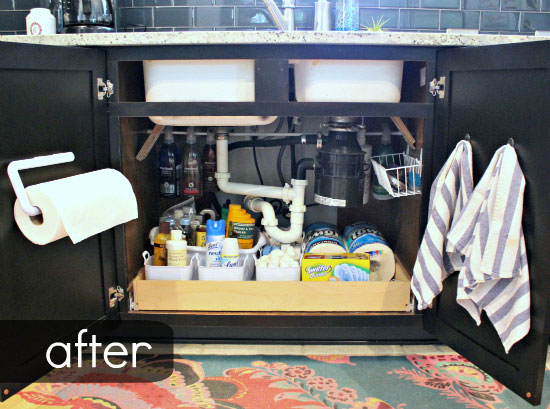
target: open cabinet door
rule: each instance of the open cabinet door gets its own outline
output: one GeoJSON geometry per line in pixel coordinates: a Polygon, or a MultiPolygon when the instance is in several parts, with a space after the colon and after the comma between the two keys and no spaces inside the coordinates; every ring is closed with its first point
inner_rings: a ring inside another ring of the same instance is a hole
{"type": "Polygon", "coordinates": [[[529,262],[531,297],[531,329],[527,337],[519,342],[506,354],[497,334],[484,312],[479,328],[464,308],[456,304],[457,272],[443,283],[444,289],[430,310],[424,316],[424,328],[532,404],[540,404],[548,340],[548,322],[549,280],[548,254],[550,247],[550,196],[549,191],[550,149],[550,41],[532,43],[472,48],[445,49],[438,54],[437,68],[438,78],[445,77],[444,97],[436,96],[436,110],[433,164],[436,174],[455,146],[466,134],[470,134],[473,151],[473,167],[475,184],[480,179],[497,149],[513,138],[521,167],[527,180],[524,198],[523,225],[529,262]]]}
{"type": "MultiPolygon", "coordinates": [[[[110,313],[108,298],[109,287],[115,286],[116,275],[113,232],[109,231],[89,238],[75,245],[67,237],[43,246],[35,245],[25,238],[16,225],[13,215],[15,195],[5,170],[11,161],[64,152],[74,152],[74,162],[20,171],[23,183],[27,186],[109,167],[109,143],[106,101],[99,101],[97,93],[97,77],[105,78],[105,58],[103,50],[5,43],[0,43],[0,82],[2,90],[0,101],[0,209],[0,259],[2,263],[0,270],[0,320],[100,320],[110,313]]],[[[54,338],[65,334],[41,334],[33,336],[54,338]]],[[[28,359],[39,351],[28,351],[28,359]]]]}

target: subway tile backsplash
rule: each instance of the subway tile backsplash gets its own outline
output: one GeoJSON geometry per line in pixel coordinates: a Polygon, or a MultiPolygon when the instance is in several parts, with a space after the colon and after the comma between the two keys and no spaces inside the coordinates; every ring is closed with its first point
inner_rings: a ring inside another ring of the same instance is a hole
{"type": "MultiPolygon", "coordinates": [[[[519,33],[532,34],[538,30],[550,30],[550,0],[359,0],[361,29],[366,29],[379,19],[386,21],[385,28],[389,30],[425,32],[443,32],[449,28],[477,29],[484,33],[520,34],[519,33]]],[[[266,9],[262,0],[113,0],[115,4],[117,27],[118,31],[178,31],[269,30],[275,29],[275,25],[266,9]]],[[[25,34],[25,18],[30,8],[47,6],[52,0],[0,0],[0,34],[25,34]]],[[[296,0],[295,21],[298,30],[312,30],[314,21],[314,0],[296,0]]],[[[330,0],[334,9],[337,0],[330,0]]],[[[282,0],[275,0],[280,7],[282,0]]]]}

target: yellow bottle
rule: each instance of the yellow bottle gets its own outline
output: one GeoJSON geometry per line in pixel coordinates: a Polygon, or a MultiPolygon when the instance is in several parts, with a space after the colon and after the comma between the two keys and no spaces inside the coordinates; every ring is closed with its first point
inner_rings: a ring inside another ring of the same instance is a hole
{"type": "Polygon", "coordinates": [[[235,214],[231,222],[230,231],[232,237],[237,237],[239,246],[242,249],[249,249],[253,248],[255,219],[250,216],[246,211],[244,214],[235,214]]]}
{"type": "Polygon", "coordinates": [[[226,228],[225,233],[226,237],[230,237],[229,232],[229,227],[232,215],[233,217],[236,212],[241,212],[245,211],[245,210],[241,208],[241,205],[235,204],[230,204],[229,207],[228,214],[226,222],[226,228]]]}
{"type": "Polygon", "coordinates": [[[187,242],[182,239],[182,230],[171,230],[171,238],[166,242],[167,256],[167,266],[176,266],[178,267],[187,266],[187,242]]]}
{"type": "Polygon", "coordinates": [[[161,222],[159,226],[159,232],[154,240],[154,259],[153,264],[156,266],[167,266],[166,242],[169,237],[170,231],[170,226],[169,222],[161,222]]]}
{"type": "Polygon", "coordinates": [[[244,217],[249,216],[247,212],[243,209],[238,209],[240,210],[236,210],[230,215],[232,216],[228,216],[228,220],[226,230],[226,237],[230,238],[235,236],[234,235],[233,226],[236,219],[244,217]]]}

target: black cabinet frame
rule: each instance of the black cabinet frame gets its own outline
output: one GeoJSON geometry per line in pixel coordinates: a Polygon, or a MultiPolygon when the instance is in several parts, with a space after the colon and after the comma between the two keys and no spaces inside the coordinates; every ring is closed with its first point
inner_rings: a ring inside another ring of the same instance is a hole
{"type": "MultiPolygon", "coordinates": [[[[425,139],[425,151],[430,152],[429,144],[433,130],[434,103],[426,88],[426,102],[382,103],[312,103],[289,101],[289,59],[340,59],[401,60],[425,63],[427,83],[435,77],[437,49],[432,47],[410,47],[331,45],[268,45],[224,45],[116,47],[107,49],[107,76],[115,85],[115,93],[109,102],[109,117],[112,167],[120,169],[122,165],[120,139],[120,117],[145,117],[157,115],[239,115],[310,116],[351,115],[367,117],[381,117],[398,116],[414,118],[426,118],[424,129],[425,139]],[[120,71],[120,63],[131,61],[174,59],[240,59],[255,59],[255,102],[230,103],[129,102],[120,100],[120,93],[116,92],[120,71]]],[[[153,313],[154,318],[172,325],[179,340],[186,342],[223,342],[350,343],[425,343],[436,341],[422,327],[422,313],[357,314],[313,314],[281,313],[273,314],[251,313],[167,313],[153,313]]],[[[123,226],[116,229],[118,283],[124,288],[128,287],[124,250],[125,243],[123,226]]],[[[139,319],[152,314],[128,311],[128,301],[123,300],[120,310],[122,319],[139,319]]],[[[429,174],[430,165],[426,163],[422,173],[429,174]]],[[[425,192],[422,200],[428,200],[429,193],[425,192]]]]}

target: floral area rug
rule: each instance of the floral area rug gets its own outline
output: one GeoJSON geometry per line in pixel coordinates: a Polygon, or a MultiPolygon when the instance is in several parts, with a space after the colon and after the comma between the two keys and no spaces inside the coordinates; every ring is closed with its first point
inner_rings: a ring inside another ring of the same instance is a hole
{"type": "MultiPolygon", "coordinates": [[[[459,355],[428,355],[356,357],[342,356],[176,356],[175,370],[170,378],[156,383],[123,383],[116,379],[109,383],[93,383],[93,376],[87,379],[91,382],[76,384],[54,383],[39,383],[31,385],[4,403],[6,408],[29,409],[43,408],[86,409],[160,409],[193,408],[234,409],[447,409],[463,408],[512,409],[533,408],[459,355]]],[[[550,409],[550,382],[546,378],[543,404],[539,408],[550,409]]],[[[152,371],[166,357],[150,357],[152,371]]],[[[129,371],[128,376],[137,377],[143,375],[129,371]]]]}

